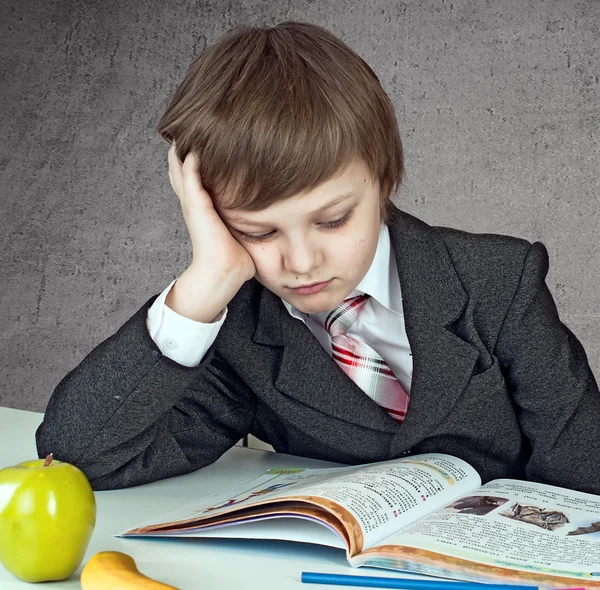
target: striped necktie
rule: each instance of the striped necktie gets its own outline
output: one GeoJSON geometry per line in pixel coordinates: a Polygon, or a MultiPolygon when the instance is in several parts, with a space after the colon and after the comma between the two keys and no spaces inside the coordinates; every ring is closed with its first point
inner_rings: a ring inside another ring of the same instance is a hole
{"type": "Polygon", "coordinates": [[[324,313],[310,314],[319,324],[325,328],[331,337],[331,342],[334,359],[343,371],[374,401],[387,411],[389,415],[397,421],[402,422],[406,414],[409,401],[409,397],[383,358],[371,347],[366,343],[353,336],[348,336],[347,332],[356,320],[368,299],[369,295],[362,295],[344,301],[331,311],[324,313]]]}

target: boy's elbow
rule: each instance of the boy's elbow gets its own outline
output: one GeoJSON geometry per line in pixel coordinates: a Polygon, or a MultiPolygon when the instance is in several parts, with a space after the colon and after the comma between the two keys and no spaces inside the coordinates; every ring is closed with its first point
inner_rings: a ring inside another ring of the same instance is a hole
{"type": "Polygon", "coordinates": [[[70,423],[69,425],[63,420],[52,419],[52,414],[47,411],[42,422],[36,430],[35,437],[38,456],[42,458],[51,452],[56,460],[73,463],[81,452],[81,448],[86,444],[86,436],[82,433],[77,433],[70,423]]]}
{"type": "Polygon", "coordinates": [[[82,458],[79,450],[79,445],[73,444],[74,445],[64,444],[68,439],[60,428],[60,425],[54,424],[45,418],[41,425],[37,429],[35,435],[37,454],[40,459],[47,457],[51,452],[54,460],[64,462],[73,465],[82,471],[90,483],[94,490],[105,489],[113,489],[126,486],[120,485],[115,479],[111,484],[111,478],[109,473],[108,477],[98,478],[93,475],[96,466],[92,463],[82,458]]]}

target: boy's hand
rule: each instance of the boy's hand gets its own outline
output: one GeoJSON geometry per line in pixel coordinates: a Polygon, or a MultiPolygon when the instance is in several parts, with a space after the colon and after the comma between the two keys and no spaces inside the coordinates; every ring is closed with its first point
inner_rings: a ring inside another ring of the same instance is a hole
{"type": "Polygon", "coordinates": [[[192,263],[177,280],[166,299],[166,304],[179,314],[197,321],[208,323],[213,321],[226,306],[244,283],[253,277],[256,271],[253,261],[247,252],[231,234],[216,211],[209,195],[202,185],[195,155],[190,152],[182,164],[175,152],[174,142],[168,152],[169,178],[173,189],[180,201],[185,222],[191,239],[193,252],[192,263]]]}

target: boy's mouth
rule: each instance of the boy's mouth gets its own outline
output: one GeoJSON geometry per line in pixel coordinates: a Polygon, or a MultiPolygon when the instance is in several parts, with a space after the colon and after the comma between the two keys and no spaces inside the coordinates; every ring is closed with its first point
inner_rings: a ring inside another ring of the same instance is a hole
{"type": "Polygon", "coordinates": [[[289,287],[288,288],[295,293],[302,295],[307,295],[317,293],[321,291],[327,287],[331,283],[333,279],[327,281],[303,285],[295,288],[289,287]]]}

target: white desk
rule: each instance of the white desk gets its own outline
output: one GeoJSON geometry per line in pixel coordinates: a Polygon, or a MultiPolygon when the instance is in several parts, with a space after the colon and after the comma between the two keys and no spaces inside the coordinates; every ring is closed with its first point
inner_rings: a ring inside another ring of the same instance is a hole
{"type": "MultiPolygon", "coordinates": [[[[301,571],[391,576],[390,572],[372,569],[353,570],[347,563],[344,552],[337,549],[290,542],[224,539],[122,539],[111,536],[146,520],[241,480],[259,475],[270,468],[287,466],[320,467],[334,464],[270,452],[234,447],[213,464],[195,472],[146,485],[121,490],[96,492],[97,508],[96,526],[82,566],[69,580],[49,584],[53,590],[80,588],[79,575],[83,566],[90,557],[99,551],[112,550],[122,551],[132,556],[143,573],[184,590],[238,589],[252,590],[326,588],[320,585],[305,585],[300,582],[301,571]]],[[[0,408],[0,468],[37,457],[34,434],[43,414],[0,408]]],[[[35,587],[18,580],[0,565],[0,589],[5,590],[19,590],[35,587]]]]}

